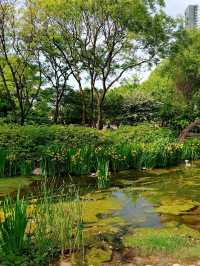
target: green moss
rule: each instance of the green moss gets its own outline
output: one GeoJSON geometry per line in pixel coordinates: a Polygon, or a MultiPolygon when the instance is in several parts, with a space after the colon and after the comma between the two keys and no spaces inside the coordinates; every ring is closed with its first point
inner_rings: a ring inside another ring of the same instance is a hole
{"type": "Polygon", "coordinates": [[[90,251],[89,249],[88,255],[87,253],[86,258],[88,265],[95,266],[101,266],[103,262],[109,261],[111,258],[112,252],[111,250],[107,248],[108,249],[97,248],[93,247],[90,251]]]}
{"type": "Polygon", "coordinates": [[[31,185],[31,183],[35,181],[41,179],[38,177],[27,177],[19,176],[21,177],[7,178],[0,178],[0,196],[4,196],[9,194],[18,190],[18,188],[23,189],[23,188],[31,185]]]}
{"type": "Polygon", "coordinates": [[[176,257],[184,258],[185,259],[189,258],[198,259],[200,258],[200,244],[197,244],[197,245],[190,247],[184,248],[181,252],[177,252],[176,255],[176,257]]]}
{"type": "Polygon", "coordinates": [[[96,237],[98,235],[116,235],[120,232],[122,227],[126,225],[125,221],[121,218],[117,217],[111,217],[109,218],[100,220],[96,223],[91,225],[91,226],[86,227],[84,231],[85,242],[89,243],[93,241],[96,237]]]}
{"type": "Polygon", "coordinates": [[[140,228],[135,230],[133,234],[126,236],[123,240],[124,245],[127,247],[132,247],[141,249],[142,252],[146,254],[151,254],[157,252],[173,253],[180,252],[181,249],[190,248],[194,248],[199,245],[200,237],[200,233],[184,225],[179,226],[175,226],[172,224],[168,224],[167,228],[140,228]]]}
{"type": "Polygon", "coordinates": [[[200,204],[200,203],[195,201],[183,199],[178,199],[171,197],[172,198],[168,198],[161,201],[161,206],[157,208],[156,209],[157,212],[160,213],[166,214],[179,215],[188,211],[189,211],[195,207],[199,206],[200,204]]]}
{"type": "Polygon", "coordinates": [[[92,199],[88,201],[85,201],[84,206],[84,214],[83,218],[85,223],[94,223],[99,221],[99,216],[101,217],[105,216],[106,217],[110,215],[116,210],[120,209],[122,207],[120,202],[115,198],[109,195],[111,194],[108,193],[92,193],[94,194],[89,194],[84,197],[87,199],[92,199]]]}

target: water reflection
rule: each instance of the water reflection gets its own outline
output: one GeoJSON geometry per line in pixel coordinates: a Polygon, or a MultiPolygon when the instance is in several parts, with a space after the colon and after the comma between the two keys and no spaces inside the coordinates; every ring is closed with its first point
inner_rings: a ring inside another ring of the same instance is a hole
{"type": "Polygon", "coordinates": [[[113,216],[117,216],[122,218],[126,221],[131,224],[132,227],[162,227],[159,214],[155,213],[154,206],[148,200],[140,195],[135,199],[130,195],[123,192],[113,192],[113,196],[114,196],[120,201],[122,205],[121,209],[113,213],[113,216]]]}

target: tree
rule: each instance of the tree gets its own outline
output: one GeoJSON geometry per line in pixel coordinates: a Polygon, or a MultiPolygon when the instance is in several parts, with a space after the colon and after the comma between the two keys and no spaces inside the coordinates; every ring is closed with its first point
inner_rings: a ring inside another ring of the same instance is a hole
{"type": "Polygon", "coordinates": [[[42,72],[47,81],[52,87],[54,89],[52,93],[54,95],[54,99],[53,104],[55,108],[53,121],[57,124],[58,122],[59,117],[60,113],[60,106],[62,101],[69,86],[67,86],[67,82],[71,74],[67,65],[63,63],[63,61],[58,52],[56,47],[50,42],[47,42],[50,40],[42,38],[41,43],[41,51],[44,57],[42,72]]]}
{"type": "Polygon", "coordinates": [[[200,30],[185,30],[179,33],[176,43],[172,47],[170,61],[170,63],[174,66],[175,70],[173,74],[176,83],[176,87],[178,91],[180,91],[188,102],[189,103],[194,95],[194,94],[198,92],[200,88],[200,57],[199,53],[200,49],[200,30]]]}
{"type": "Polygon", "coordinates": [[[23,15],[18,14],[17,6],[15,5],[15,1],[9,0],[2,0],[0,3],[0,50],[1,54],[0,67],[0,75],[3,82],[4,88],[11,101],[12,102],[8,84],[13,83],[16,106],[19,110],[19,121],[21,125],[23,125],[31,110],[36,100],[42,85],[42,78],[40,53],[36,46],[34,41],[36,34],[33,25],[25,32],[23,23],[25,23],[23,15]]]}
{"type": "Polygon", "coordinates": [[[175,70],[173,75],[176,85],[177,90],[182,93],[185,99],[190,110],[189,112],[191,123],[180,133],[179,140],[184,140],[187,136],[188,132],[194,127],[200,123],[200,107],[199,103],[200,85],[200,52],[199,54],[200,48],[200,30],[184,30],[178,34],[176,42],[172,48],[170,60],[171,65],[173,65],[175,70]]]}
{"type": "MultiPolygon", "coordinates": [[[[94,94],[96,95],[97,103],[97,128],[102,129],[102,110],[106,94],[111,88],[119,82],[123,75],[129,71],[137,68],[143,64],[157,62],[167,46],[171,35],[173,23],[159,8],[163,6],[163,1],[149,0],[150,1],[130,0],[123,0],[117,1],[105,0],[75,1],[71,2],[66,0],[56,4],[56,8],[52,1],[47,5],[39,3],[41,13],[41,5],[45,13],[52,18],[56,33],[52,39],[54,43],[60,51],[71,70],[73,75],[79,86],[81,93],[83,79],[89,81],[91,93],[91,106],[93,121],[94,119],[94,94]]],[[[82,92],[83,98],[84,103],[84,95],[82,92]]]]}
{"type": "Polygon", "coordinates": [[[159,106],[158,111],[156,115],[157,117],[157,121],[160,122],[161,126],[166,126],[171,127],[177,130],[182,129],[188,121],[188,107],[185,99],[181,92],[176,90],[176,82],[174,76],[175,70],[175,66],[168,59],[164,59],[155,69],[151,74],[147,80],[143,82],[140,86],[140,90],[146,95],[150,95],[149,98],[153,98],[154,103],[159,106]]]}

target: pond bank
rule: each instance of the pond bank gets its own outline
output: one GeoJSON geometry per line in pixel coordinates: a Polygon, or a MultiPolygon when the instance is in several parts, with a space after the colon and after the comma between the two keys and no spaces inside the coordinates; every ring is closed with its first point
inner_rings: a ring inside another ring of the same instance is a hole
{"type": "MultiPolygon", "coordinates": [[[[82,255],[76,253],[68,264],[72,262],[75,265],[92,265],[96,266],[107,265],[148,265],[165,266],[177,263],[181,265],[198,265],[200,258],[200,161],[196,161],[192,163],[191,167],[187,167],[183,164],[173,168],[147,170],[141,171],[124,171],[112,176],[111,183],[111,187],[107,189],[96,190],[95,179],[91,176],[84,176],[72,179],[80,189],[80,193],[83,206],[82,214],[84,235],[84,244],[85,262],[82,255]]],[[[26,187],[26,191],[32,191],[37,190],[33,183],[30,188],[26,187]]],[[[58,188],[60,185],[60,178],[58,184],[58,188]]],[[[54,264],[59,265],[60,261],[54,264]]]]}

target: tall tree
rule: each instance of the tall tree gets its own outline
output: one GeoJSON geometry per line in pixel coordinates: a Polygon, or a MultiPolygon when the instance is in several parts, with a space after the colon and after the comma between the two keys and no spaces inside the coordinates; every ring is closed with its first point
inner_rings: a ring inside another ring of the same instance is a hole
{"type": "MultiPolygon", "coordinates": [[[[29,115],[40,91],[42,84],[41,61],[39,49],[36,49],[34,42],[35,35],[34,27],[30,27],[28,31],[24,31],[23,27],[24,19],[23,14],[18,12],[17,4],[11,0],[2,0],[0,3],[0,49],[2,60],[0,62],[0,75],[7,93],[9,94],[9,82],[12,82],[15,91],[14,94],[16,102],[16,106],[19,110],[19,121],[22,126],[29,115]],[[9,75],[9,81],[7,78],[9,75]]],[[[31,21],[31,13],[29,18],[31,21]]]]}
{"type": "Polygon", "coordinates": [[[59,122],[60,106],[63,99],[69,87],[67,83],[68,80],[71,74],[70,69],[69,71],[68,65],[65,64],[59,54],[56,47],[52,43],[48,42],[49,39],[44,38],[41,42],[41,51],[44,58],[42,71],[44,76],[49,84],[53,90],[53,97],[54,111],[53,120],[56,124],[59,122]]]}
{"type": "Polygon", "coordinates": [[[76,80],[80,83],[80,72],[85,72],[85,78],[90,81],[92,109],[93,111],[93,98],[95,93],[97,100],[97,108],[98,112],[97,119],[97,128],[102,129],[102,108],[107,92],[129,71],[137,68],[143,64],[157,62],[160,56],[166,48],[171,36],[173,22],[160,9],[163,5],[163,1],[154,1],[124,0],[120,1],[102,0],[83,1],[62,1],[59,13],[51,14],[54,18],[55,22],[60,33],[61,38],[55,39],[56,44],[65,57],[67,63],[74,69],[76,69],[76,80]]]}

